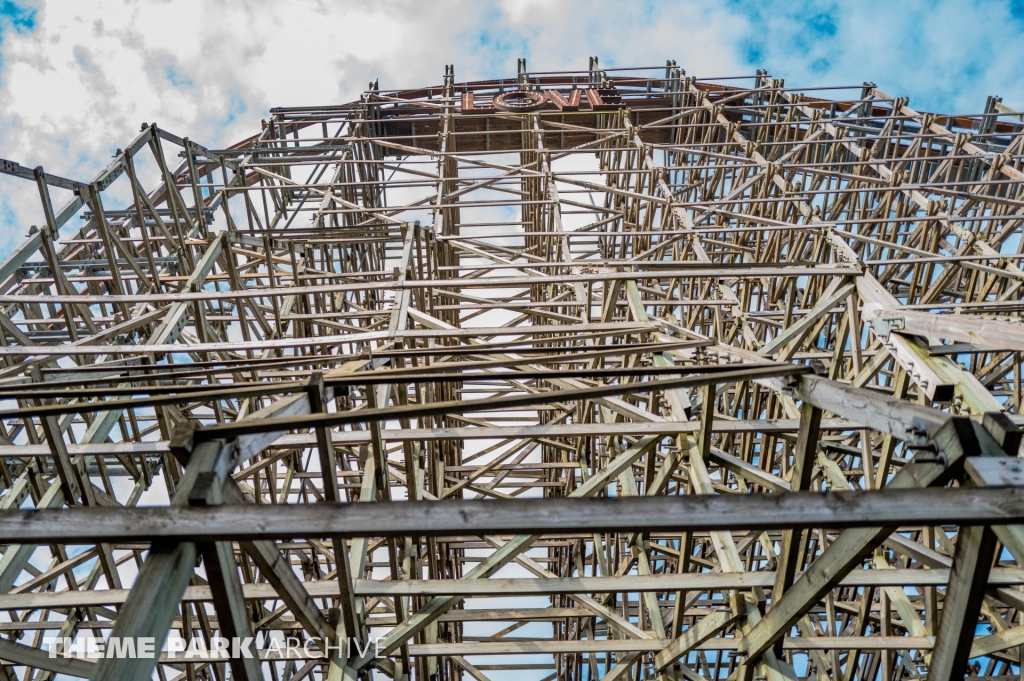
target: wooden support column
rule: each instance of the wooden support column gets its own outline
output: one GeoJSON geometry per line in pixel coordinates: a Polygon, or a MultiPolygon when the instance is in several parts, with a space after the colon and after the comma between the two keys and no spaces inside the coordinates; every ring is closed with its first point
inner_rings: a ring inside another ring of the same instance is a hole
{"type": "Polygon", "coordinates": [[[929,677],[936,679],[960,679],[965,676],[975,638],[980,609],[986,592],[988,576],[995,554],[997,539],[991,528],[986,526],[967,526],[959,529],[951,574],[944,601],[930,667],[929,677]]]}
{"type": "MultiPolygon", "coordinates": [[[[190,581],[199,556],[195,543],[184,541],[174,542],[154,543],[124,606],[118,614],[111,636],[121,639],[125,637],[153,638],[157,652],[162,648],[186,587],[190,581]]],[[[171,502],[174,506],[188,506],[193,498],[207,500],[210,494],[215,494],[218,486],[214,482],[219,469],[223,476],[226,444],[221,440],[212,440],[200,444],[191,449],[184,443],[180,444],[183,451],[191,451],[184,475],[171,502]]],[[[157,658],[135,657],[106,657],[101,660],[93,677],[93,681],[110,681],[149,678],[157,663],[157,658]]],[[[229,611],[226,616],[233,617],[229,611]]]]}
{"type": "Polygon", "coordinates": [[[245,604],[231,541],[201,543],[198,545],[212,593],[214,606],[218,617],[218,629],[221,637],[231,639],[240,638],[239,655],[231,657],[229,661],[233,677],[245,681],[258,681],[262,678],[259,661],[256,657],[253,644],[254,640],[250,613],[245,604]]]}
{"type": "MultiPolygon", "coordinates": [[[[341,622],[344,628],[344,637],[361,639],[364,633],[354,595],[354,585],[348,548],[345,537],[332,537],[341,607],[341,622]]],[[[327,427],[315,428],[317,445],[324,482],[324,492],[325,502],[336,503],[342,501],[339,491],[337,461],[331,439],[331,430],[327,427]]],[[[311,378],[309,391],[310,407],[311,413],[323,413],[327,412],[325,394],[322,374],[318,373],[311,378]]]]}
{"type": "MultiPolygon", "coordinates": [[[[795,492],[805,491],[809,488],[812,470],[818,443],[818,433],[822,416],[822,409],[805,402],[801,407],[800,423],[797,441],[794,451],[794,459],[790,489],[795,492]]],[[[783,595],[792,585],[796,572],[802,569],[803,557],[806,545],[802,540],[803,530],[784,529],[782,533],[781,547],[776,570],[776,580],[772,593],[772,605],[776,604],[783,595]]],[[[775,655],[781,655],[781,649],[777,646],[775,655]]]]}
{"type": "MultiPolygon", "coordinates": [[[[754,662],[777,641],[817,602],[892,532],[892,527],[847,529],[835,540],[751,630],[743,639],[748,658],[739,668],[739,681],[749,681],[753,678],[754,662]]],[[[904,467],[889,484],[889,488],[910,488],[941,484],[949,480],[962,465],[965,453],[982,451],[970,419],[962,417],[950,417],[932,441],[942,457],[936,457],[928,451],[921,461],[904,467]]]]}

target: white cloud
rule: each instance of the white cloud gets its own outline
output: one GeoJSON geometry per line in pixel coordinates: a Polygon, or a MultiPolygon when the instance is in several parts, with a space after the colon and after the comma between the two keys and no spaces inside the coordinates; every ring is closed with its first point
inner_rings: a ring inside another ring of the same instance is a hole
{"type": "MultiPolygon", "coordinates": [[[[980,110],[986,94],[1005,94],[1010,105],[1021,102],[1022,22],[1012,17],[1007,4],[992,2],[821,3],[781,2],[751,3],[498,0],[492,3],[469,0],[357,2],[167,2],[38,0],[32,30],[19,30],[0,16],[0,156],[78,179],[89,179],[107,163],[113,150],[128,143],[145,120],[209,146],[222,146],[257,132],[270,106],[350,102],[377,76],[385,89],[440,82],[445,63],[455,64],[457,80],[514,75],[517,56],[526,56],[531,70],[586,69],[588,55],[600,55],[602,66],[658,65],[673,58],[693,76],[748,75],[762,65],[791,85],[854,84],[871,79],[893,95],[909,95],[921,109],[953,107],[963,112],[980,110]]],[[[0,176],[1,255],[19,243],[28,225],[41,220],[32,184],[0,176]]]]}

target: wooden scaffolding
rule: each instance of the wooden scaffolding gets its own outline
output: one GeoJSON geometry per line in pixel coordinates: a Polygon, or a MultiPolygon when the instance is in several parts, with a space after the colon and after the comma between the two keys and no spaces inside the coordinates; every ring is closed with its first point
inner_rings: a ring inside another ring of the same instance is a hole
{"type": "Polygon", "coordinates": [[[259,134],[225,149],[210,149],[148,123],[92,182],[78,182],[0,159],[0,170],[38,185],[40,222],[0,268],[0,679],[313,679],[776,680],[1019,679],[1024,672],[1024,479],[1019,456],[1024,342],[1024,118],[991,96],[979,114],[923,114],[873,85],[792,89],[770,75],[701,79],[676,66],[603,70],[595,57],[586,71],[534,73],[521,60],[516,78],[458,84],[450,66],[439,86],[400,92],[371,88],[351,104],[272,109],[259,134]],[[231,637],[244,641],[234,655],[184,655],[231,637]],[[124,640],[156,642],[153,656],[108,654],[124,640]],[[89,640],[107,642],[105,656],[87,654],[89,640]]]}

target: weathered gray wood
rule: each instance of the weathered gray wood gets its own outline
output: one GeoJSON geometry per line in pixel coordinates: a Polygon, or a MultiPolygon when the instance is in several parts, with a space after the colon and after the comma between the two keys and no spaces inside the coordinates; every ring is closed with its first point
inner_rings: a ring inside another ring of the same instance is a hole
{"type": "MultiPolygon", "coordinates": [[[[239,540],[239,545],[253,560],[279,596],[287,604],[297,620],[309,631],[310,635],[323,638],[333,636],[333,630],[321,611],[317,608],[288,563],[283,560],[279,550],[274,542],[264,539],[239,540]]],[[[244,504],[241,492],[232,481],[225,485],[225,501],[234,505],[234,509],[251,512],[254,508],[244,504]]]]}
{"type": "MultiPolygon", "coordinates": [[[[893,531],[894,525],[845,530],[774,605],[767,613],[744,637],[744,648],[748,655],[747,661],[740,667],[739,673],[741,680],[749,679],[753,673],[754,661],[786,633],[804,612],[893,531]]],[[[885,490],[917,488],[947,482],[968,453],[976,453],[982,449],[970,420],[963,417],[951,417],[935,437],[935,444],[942,457],[926,459],[903,468],[887,486],[885,490]]],[[[900,516],[890,516],[889,523],[900,516]]]]}
{"type": "Polygon", "coordinates": [[[5,639],[0,639],[0,658],[13,663],[79,678],[89,678],[95,668],[95,664],[89,661],[76,659],[72,657],[64,657],[61,653],[51,658],[48,651],[43,650],[5,639]]]}
{"type": "Polygon", "coordinates": [[[867,389],[857,388],[813,376],[802,376],[793,387],[794,396],[808,402],[823,410],[903,440],[924,444],[942,428],[948,417],[937,410],[895,399],[867,389]]]}
{"type": "Polygon", "coordinates": [[[946,593],[930,667],[935,678],[961,679],[966,673],[975,637],[978,617],[986,589],[985,583],[995,555],[997,540],[991,528],[983,526],[970,526],[960,528],[948,587],[946,593]]]}
{"type": "MultiPolygon", "coordinates": [[[[154,639],[157,651],[162,647],[182,596],[193,574],[199,554],[195,543],[187,539],[177,540],[161,540],[153,544],[113,628],[111,636],[121,639],[128,637],[145,637],[154,639]]],[[[198,445],[191,453],[190,464],[171,500],[173,507],[184,507],[191,503],[194,491],[219,469],[222,471],[226,454],[224,442],[215,440],[198,445]]],[[[90,678],[108,680],[130,678],[148,678],[157,664],[157,658],[135,657],[105,657],[98,663],[96,673],[90,678]]]]}
{"type": "MultiPolygon", "coordinates": [[[[771,588],[776,578],[775,571],[734,573],[695,573],[641,576],[554,578],[496,578],[460,581],[436,580],[407,580],[399,581],[355,580],[354,593],[357,597],[430,596],[454,595],[465,596],[551,595],[556,594],[628,592],[669,592],[679,589],[698,591],[714,591],[726,589],[771,588]]],[[[106,589],[91,591],[36,592],[0,595],[0,610],[56,609],[124,604],[130,589],[106,589]]],[[[943,586],[949,582],[949,567],[925,570],[858,570],[848,574],[836,584],[847,587],[879,587],[904,585],[925,586],[943,586]]],[[[992,568],[987,584],[995,588],[1024,585],[1024,570],[1012,568],[992,568]]],[[[278,592],[271,584],[242,584],[243,597],[247,600],[272,600],[278,598],[278,592]]],[[[337,587],[329,582],[305,582],[304,588],[311,598],[328,598],[336,595],[337,587]]],[[[209,586],[187,586],[180,601],[187,603],[212,601],[212,593],[209,586]]],[[[481,617],[492,620],[500,619],[499,614],[518,620],[523,610],[481,611],[481,617]]],[[[592,612],[582,609],[554,609],[551,617],[592,616],[592,612]]],[[[463,616],[446,616],[449,621],[461,621],[463,616]]],[[[478,614],[476,610],[465,616],[471,618],[478,614]]]]}
{"type": "MultiPolygon", "coordinates": [[[[195,544],[190,542],[181,542],[153,547],[118,616],[111,636],[121,637],[154,638],[157,651],[162,647],[182,596],[194,569],[198,556],[195,544]]],[[[157,658],[134,657],[107,657],[100,661],[95,672],[90,678],[103,681],[130,678],[148,678],[157,663],[157,658]]]]}
{"type": "MultiPolygon", "coordinates": [[[[445,428],[383,428],[380,435],[385,442],[422,440],[427,441],[455,439],[503,439],[511,437],[531,438],[536,437],[574,437],[589,435],[596,437],[612,435],[638,435],[655,434],[674,435],[696,432],[700,425],[696,421],[673,422],[652,421],[644,423],[586,424],[556,424],[525,426],[480,426],[445,428]]],[[[65,444],[70,456],[113,454],[162,454],[170,451],[168,441],[148,441],[93,444],[65,444]]],[[[749,432],[780,433],[795,432],[798,427],[797,419],[741,420],[716,419],[712,427],[715,432],[749,432]]],[[[47,445],[0,445],[0,457],[16,458],[50,456],[50,451],[47,445]]],[[[270,444],[268,448],[308,446],[318,442],[314,433],[295,433],[280,436],[270,444]]],[[[369,441],[368,431],[343,431],[330,434],[334,445],[362,444],[369,441]]],[[[857,427],[859,424],[836,418],[822,419],[821,430],[838,431],[857,427]]]]}
{"type": "MultiPolygon", "coordinates": [[[[545,640],[421,645],[410,645],[410,656],[427,656],[451,654],[466,655],[503,655],[526,654],[627,652],[655,652],[672,642],[665,639],[650,639],[646,640],[585,640],[549,641],[545,640]]],[[[893,650],[906,649],[929,650],[933,646],[930,637],[892,637],[816,636],[785,638],[782,645],[785,650],[821,650],[842,649],[865,650],[893,650]]],[[[740,640],[736,638],[720,638],[706,641],[696,649],[733,651],[740,650],[740,640]]]]}
{"type": "Polygon", "coordinates": [[[979,485],[991,488],[1010,487],[1024,487],[1024,466],[1017,458],[970,457],[965,463],[965,470],[974,482],[979,485]]]}
{"type": "Polygon", "coordinates": [[[739,614],[730,609],[716,612],[706,616],[673,640],[655,655],[654,663],[657,670],[662,670],[690,651],[714,636],[722,629],[738,619],[739,614]]]}
{"type": "Polygon", "coordinates": [[[887,335],[893,331],[920,336],[974,343],[993,348],[1024,351],[1024,326],[1017,319],[988,319],[974,316],[940,315],[926,312],[907,310],[880,309],[874,311],[874,317],[870,320],[881,335],[887,335]]]}
{"type": "Polygon", "coordinates": [[[363,409],[356,413],[319,414],[286,418],[268,418],[263,420],[210,426],[196,431],[196,437],[206,439],[231,438],[258,433],[271,433],[297,428],[304,429],[414,417],[459,414],[507,409],[543,404],[555,400],[594,400],[599,398],[659,390],[702,386],[730,380],[750,380],[783,376],[795,376],[810,373],[806,367],[780,364],[776,366],[744,369],[728,372],[718,372],[708,375],[653,380],[639,383],[586,388],[467,401],[456,401],[432,404],[363,409]]]}
{"type": "MultiPolygon", "coordinates": [[[[809,403],[804,403],[801,408],[800,428],[794,452],[793,471],[790,486],[794,491],[803,491],[808,489],[815,455],[818,445],[818,431],[822,415],[821,410],[809,403]]],[[[773,590],[773,600],[779,599],[792,584],[795,573],[802,569],[804,548],[801,544],[801,531],[788,528],[783,530],[781,545],[777,566],[777,580],[773,590]]]]}
{"type": "MultiPolygon", "coordinates": [[[[385,653],[377,669],[398,681],[527,672],[527,655],[564,681],[640,676],[656,660],[666,681],[721,676],[723,664],[689,666],[699,649],[739,652],[738,679],[854,678],[947,675],[948,657],[979,656],[982,676],[1009,676],[1024,637],[1011,618],[1024,607],[1019,455],[1022,403],[1019,326],[1024,274],[1014,250],[1024,224],[1019,157],[1024,126],[992,97],[981,115],[924,115],[868,83],[826,100],[759,71],[753,79],[706,82],[667,62],[665,69],[603,70],[593,57],[587,71],[534,73],[521,61],[518,78],[457,83],[449,66],[440,86],[400,91],[372,87],[352,105],[273,108],[256,136],[216,151],[149,125],[89,183],[77,183],[0,159],[0,171],[33,182],[45,222],[0,268],[0,464],[0,508],[76,506],[0,516],[0,592],[0,607],[16,611],[0,628],[38,647],[40,631],[69,635],[136,624],[162,635],[164,617],[200,641],[220,628],[247,631],[250,610],[264,630],[380,634],[385,653]],[[967,562],[950,558],[971,543],[970,520],[989,526],[1003,545],[976,610],[967,562]],[[160,566],[160,555],[175,541],[203,543],[212,584],[183,586],[181,615],[173,598],[192,565],[160,566]],[[170,590],[155,597],[115,587],[152,538],[156,540],[137,587],[170,590]],[[539,96],[539,109],[516,113],[491,105],[517,87],[539,96]],[[500,620],[509,627],[483,642],[459,624],[500,620]],[[126,509],[165,490],[177,500],[171,509],[126,509]],[[135,171],[148,147],[160,173],[151,188],[135,171]],[[457,608],[474,597],[501,598],[505,612],[457,608]],[[202,441],[222,439],[217,462],[202,471],[202,441]],[[50,187],[77,188],[78,196],[54,212],[50,187]],[[498,572],[514,561],[539,580],[498,572]],[[131,192],[105,191],[123,173],[131,192]],[[475,654],[520,655],[489,665],[475,654]],[[932,666],[931,638],[947,622],[932,666]],[[522,608],[540,599],[574,607],[522,608]],[[699,419],[690,401],[704,392],[699,419]]],[[[322,676],[353,681],[375,662],[362,653],[349,669],[333,658],[322,676]]],[[[204,662],[161,659],[166,677],[211,675],[204,662]]],[[[70,671],[16,645],[5,649],[15,662],[70,671]]],[[[284,676],[309,677],[322,662],[306,654],[284,676]]]]}
{"type": "Polygon", "coordinates": [[[714,530],[740,528],[767,529],[817,527],[840,528],[863,527],[896,520],[902,525],[974,523],[1004,524],[1024,521],[1024,488],[935,490],[894,488],[868,492],[795,493],[705,496],[575,499],[552,499],[530,504],[506,500],[430,502],[381,502],[364,504],[251,506],[243,505],[202,508],[157,507],[124,509],[92,508],[28,511],[0,511],[0,533],[14,541],[26,543],[124,541],[154,538],[213,541],[217,540],[303,537],[450,536],[529,532],[558,533],[617,531],[714,530]]]}
{"type": "MultiPolygon", "coordinates": [[[[252,621],[250,613],[246,607],[234,557],[234,551],[230,542],[205,542],[197,545],[203,561],[211,594],[218,617],[218,624],[221,636],[228,639],[237,638],[242,642],[253,637],[252,621]]],[[[251,651],[240,647],[238,657],[232,656],[229,661],[233,677],[248,681],[258,681],[262,677],[256,656],[248,657],[251,651]]]]}

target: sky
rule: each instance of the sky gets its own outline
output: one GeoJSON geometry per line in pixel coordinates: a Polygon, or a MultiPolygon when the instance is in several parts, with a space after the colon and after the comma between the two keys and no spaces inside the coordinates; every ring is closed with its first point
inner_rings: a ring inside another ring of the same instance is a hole
{"type": "MultiPolygon", "coordinates": [[[[149,122],[211,148],[223,147],[257,132],[270,107],[351,102],[376,77],[384,90],[440,83],[446,64],[454,64],[456,81],[514,76],[518,57],[526,57],[529,70],[586,69],[589,56],[598,55],[602,67],[662,65],[672,58],[691,75],[701,77],[753,75],[759,67],[797,88],[875,83],[888,95],[909,97],[911,106],[921,111],[980,113],[987,95],[1001,95],[1008,106],[1024,108],[1024,0],[972,0],[819,2],[799,0],[716,1],[494,0],[261,1],[0,0],[0,157],[84,182],[92,177],[149,122]]],[[[32,182],[0,175],[0,257],[5,257],[42,218],[37,192],[32,182]]]]}

